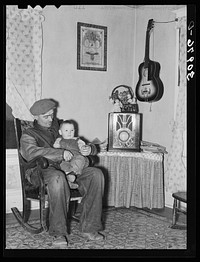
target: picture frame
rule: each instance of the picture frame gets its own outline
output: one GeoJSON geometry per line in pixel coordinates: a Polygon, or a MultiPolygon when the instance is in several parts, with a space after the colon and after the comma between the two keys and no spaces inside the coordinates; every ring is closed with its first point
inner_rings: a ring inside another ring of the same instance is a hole
{"type": "Polygon", "coordinates": [[[142,137],[142,114],[138,113],[126,113],[120,112],[122,113],[109,113],[108,118],[108,151],[120,151],[139,152],[141,151],[140,144],[142,137]]]}
{"type": "Polygon", "coordinates": [[[90,70],[103,71],[107,71],[107,27],[98,25],[91,24],[79,22],[77,24],[77,69],[80,70],[90,70]]]}

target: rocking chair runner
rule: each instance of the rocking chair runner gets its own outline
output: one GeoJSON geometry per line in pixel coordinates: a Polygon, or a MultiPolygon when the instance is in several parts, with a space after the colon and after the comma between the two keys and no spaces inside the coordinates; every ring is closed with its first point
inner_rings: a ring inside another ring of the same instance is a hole
{"type": "MultiPolygon", "coordinates": [[[[23,130],[33,125],[33,122],[29,121],[25,121],[15,118],[14,120],[16,136],[18,153],[20,169],[21,182],[22,190],[23,210],[21,215],[21,213],[16,206],[11,208],[14,215],[17,220],[27,231],[32,233],[37,234],[43,231],[43,230],[48,231],[46,220],[46,213],[45,202],[48,201],[48,197],[41,170],[48,167],[48,160],[45,158],[40,156],[28,162],[23,158],[19,151],[20,147],[20,140],[23,130]],[[32,200],[39,201],[40,217],[40,225],[38,228],[31,226],[29,221],[30,211],[30,205],[32,200]],[[34,167],[37,167],[37,171],[40,182],[39,188],[34,187],[26,178],[25,174],[27,170],[34,167]]],[[[70,204],[71,218],[78,220],[74,215],[75,214],[76,204],[81,202],[82,197],[77,189],[70,189],[71,193],[70,204]]],[[[92,159],[89,159],[91,164],[92,159]]]]}

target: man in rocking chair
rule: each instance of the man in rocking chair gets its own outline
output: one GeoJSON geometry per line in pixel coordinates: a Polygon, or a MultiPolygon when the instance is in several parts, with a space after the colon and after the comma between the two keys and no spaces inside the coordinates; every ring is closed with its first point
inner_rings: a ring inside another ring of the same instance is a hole
{"type": "MultiPolygon", "coordinates": [[[[73,156],[71,152],[67,150],[59,148],[53,148],[53,145],[56,139],[59,135],[59,127],[58,120],[54,115],[54,110],[56,106],[55,102],[49,99],[42,99],[35,102],[30,109],[31,114],[34,116],[34,127],[26,130],[23,133],[20,141],[21,145],[21,153],[24,158],[29,161],[38,156],[42,156],[48,159],[50,164],[48,168],[43,170],[44,181],[47,186],[47,190],[49,198],[49,205],[50,209],[49,216],[49,234],[55,237],[53,244],[58,246],[67,245],[68,241],[67,236],[67,215],[69,207],[70,191],[69,185],[64,172],[55,167],[55,163],[59,166],[62,160],[69,161],[73,156]]],[[[90,240],[102,240],[104,236],[97,232],[102,230],[102,200],[104,189],[104,177],[102,172],[100,169],[93,167],[85,167],[81,176],[77,177],[78,189],[82,196],[79,227],[80,232],[82,232],[83,236],[90,240]]],[[[94,155],[97,153],[96,147],[90,143],[90,147],[84,148],[81,153],[85,156],[94,155]]],[[[33,173],[30,178],[31,183],[37,186],[37,176],[33,173]]]]}

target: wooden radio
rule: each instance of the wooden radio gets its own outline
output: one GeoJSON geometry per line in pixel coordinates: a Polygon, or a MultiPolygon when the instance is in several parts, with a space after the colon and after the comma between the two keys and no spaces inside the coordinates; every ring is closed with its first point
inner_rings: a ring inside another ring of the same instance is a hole
{"type": "Polygon", "coordinates": [[[108,151],[133,151],[140,152],[140,142],[142,138],[142,114],[136,113],[109,113],[108,128],[109,132],[108,137],[108,151]]]}

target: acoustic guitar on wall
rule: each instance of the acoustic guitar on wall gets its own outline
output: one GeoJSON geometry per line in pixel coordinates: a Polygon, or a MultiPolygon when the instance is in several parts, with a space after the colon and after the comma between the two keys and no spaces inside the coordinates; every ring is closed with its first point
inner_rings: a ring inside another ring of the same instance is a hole
{"type": "Polygon", "coordinates": [[[136,96],[139,101],[146,102],[154,102],[159,100],[162,98],[164,91],[164,87],[162,82],[159,76],[160,70],[160,64],[157,62],[153,61],[149,59],[149,46],[150,34],[151,30],[154,26],[153,19],[149,19],[146,34],[146,38],[145,53],[144,62],[142,62],[139,66],[138,70],[139,74],[139,80],[136,86],[136,91],[135,89],[136,96]]]}

